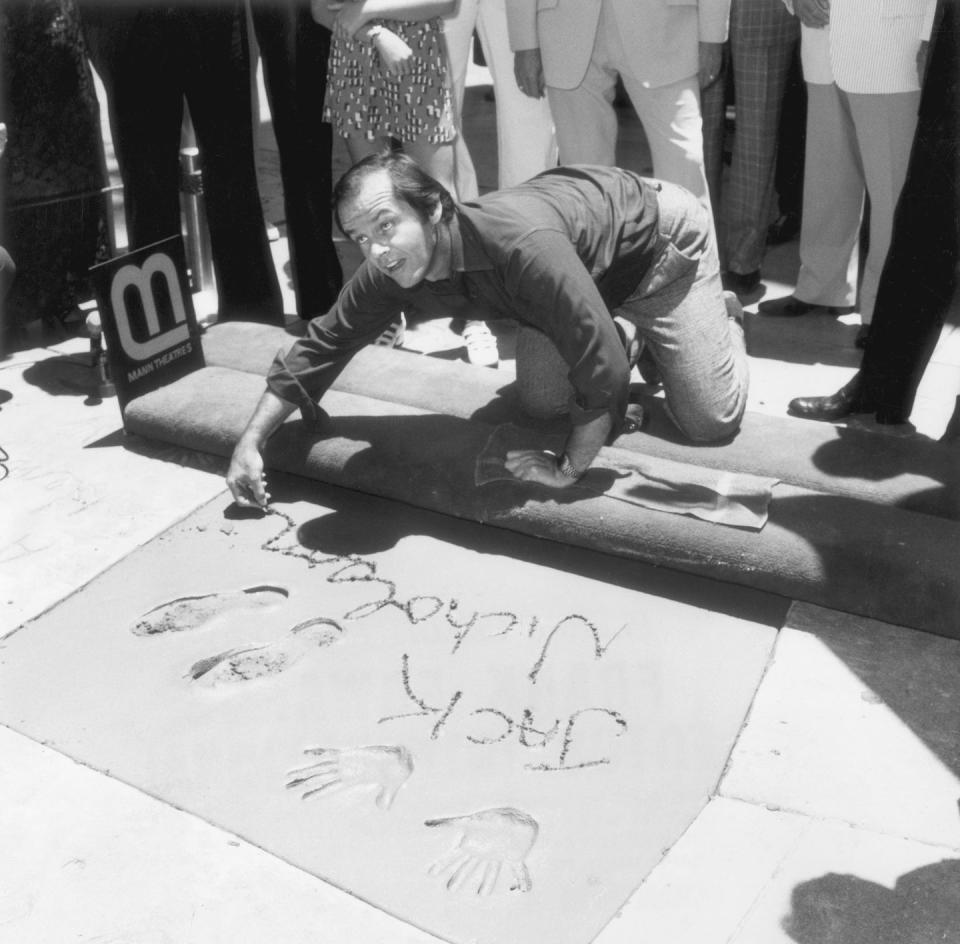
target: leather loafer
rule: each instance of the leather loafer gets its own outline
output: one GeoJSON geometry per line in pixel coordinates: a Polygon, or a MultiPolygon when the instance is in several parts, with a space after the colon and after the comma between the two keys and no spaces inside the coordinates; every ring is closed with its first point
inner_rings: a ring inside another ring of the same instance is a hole
{"type": "Polygon", "coordinates": [[[874,412],[876,405],[869,403],[861,395],[858,383],[855,379],[830,396],[797,397],[789,402],[788,411],[791,415],[814,420],[829,421],[841,419],[852,414],[874,412]]]}
{"type": "Polygon", "coordinates": [[[848,314],[856,310],[851,306],[828,306],[805,302],[790,295],[789,297],[774,299],[760,303],[758,310],[760,314],[768,316],[785,317],[796,317],[814,313],[819,313],[831,315],[839,315],[848,314]]]}

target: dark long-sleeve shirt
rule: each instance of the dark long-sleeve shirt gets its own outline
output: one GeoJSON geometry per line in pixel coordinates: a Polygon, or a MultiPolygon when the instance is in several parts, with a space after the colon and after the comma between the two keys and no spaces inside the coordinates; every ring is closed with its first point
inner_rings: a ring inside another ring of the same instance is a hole
{"type": "Polygon", "coordinates": [[[618,429],[627,405],[630,367],[611,312],[635,290],[655,259],[658,229],[657,182],[617,168],[577,166],[550,170],[521,185],[486,195],[475,202],[456,205],[450,224],[453,269],[450,278],[403,288],[369,262],[363,263],[328,313],[311,321],[304,337],[285,355],[277,356],[268,377],[268,387],[281,398],[311,411],[356,350],[375,340],[401,311],[417,317],[510,318],[539,330],[551,339],[570,368],[568,377],[576,393],[570,406],[573,423],[584,423],[608,411],[618,429]]]}

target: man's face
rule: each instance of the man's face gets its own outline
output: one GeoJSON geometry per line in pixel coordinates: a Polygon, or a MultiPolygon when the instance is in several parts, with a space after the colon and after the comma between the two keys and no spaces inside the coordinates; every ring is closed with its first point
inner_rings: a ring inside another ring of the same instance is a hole
{"type": "Polygon", "coordinates": [[[435,212],[436,220],[423,221],[411,206],[396,197],[392,182],[386,170],[376,170],[364,179],[356,196],[343,202],[338,211],[344,233],[361,248],[364,258],[404,288],[412,287],[425,279],[443,277],[437,271],[440,261],[437,249],[438,233],[436,224],[442,212],[438,205],[435,212]]]}

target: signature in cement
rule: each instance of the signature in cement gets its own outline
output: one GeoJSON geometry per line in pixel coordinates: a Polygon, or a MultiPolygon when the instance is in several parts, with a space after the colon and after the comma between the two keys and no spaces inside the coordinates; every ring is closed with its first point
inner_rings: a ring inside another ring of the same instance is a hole
{"type": "MultiPolygon", "coordinates": [[[[389,607],[400,610],[412,625],[418,625],[441,615],[453,632],[452,654],[456,654],[476,627],[485,623],[494,627],[488,637],[507,637],[525,628],[526,638],[532,638],[542,630],[538,617],[532,617],[527,625],[517,613],[500,610],[485,612],[475,609],[468,617],[459,600],[430,595],[417,595],[404,600],[398,596],[398,589],[395,583],[379,574],[376,562],[355,556],[324,556],[297,543],[282,544],[283,539],[297,529],[294,519],[275,509],[269,511],[287,523],[280,533],[269,539],[262,545],[265,550],[305,559],[311,567],[321,564],[340,565],[325,577],[331,584],[352,583],[378,588],[379,598],[357,605],[342,616],[346,621],[368,618],[389,607]]],[[[536,683],[543,670],[555,638],[563,630],[567,635],[578,630],[587,633],[594,660],[601,660],[626,627],[622,626],[604,641],[600,628],[584,615],[571,614],[560,618],[547,633],[542,648],[529,673],[530,682],[536,683]]]]}
{"type": "MultiPolygon", "coordinates": [[[[465,736],[469,742],[478,745],[494,745],[504,742],[515,734],[521,747],[532,749],[544,749],[557,739],[561,729],[561,719],[555,719],[547,726],[537,722],[531,709],[524,708],[518,719],[497,708],[480,707],[469,710],[460,707],[465,693],[461,690],[454,691],[448,699],[440,699],[438,704],[432,705],[414,691],[411,679],[409,654],[404,654],[401,663],[401,679],[405,695],[419,710],[382,717],[379,724],[410,718],[424,717],[433,721],[429,737],[436,741],[456,714],[483,721],[480,727],[474,726],[465,736]]],[[[525,764],[526,769],[538,771],[569,771],[607,765],[613,761],[607,755],[578,760],[579,754],[573,749],[589,737],[583,733],[586,728],[592,741],[601,733],[596,724],[588,725],[586,720],[600,721],[605,729],[618,739],[628,731],[628,723],[619,712],[603,707],[586,707],[573,712],[563,721],[563,735],[559,739],[559,750],[556,761],[525,764]]]]}
{"type": "MultiPolygon", "coordinates": [[[[629,729],[626,720],[615,710],[600,706],[580,708],[564,719],[553,718],[544,726],[527,706],[514,714],[485,704],[469,709],[463,704],[464,692],[458,688],[433,705],[413,689],[409,654],[402,655],[401,678],[404,694],[417,710],[380,717],[378,724],[409,718],[427,718],[431,723],[429,738],[436,741],[454,716],[471,720],[466,741],[479,746],[497,745],[514,737],[526,749],[544,749],[556,743],[560,746],[554,762],[527,763],[525,768],[538,771],[571,771],[611,764],[609,755],[581,756],[580,744],[610,734],[618,738],[629,729]]],[[[429,595],[414,596],[405,601],[397,599],[397,585],[378,574],[376,563],[354,556],[322,557],[298,544],[283,546],[279,542],[297,526],[292,518],[274,509],[270,512],[286,521],[285,529],[263,544],[264,549],[305,559],[311,567],[321,563],[340,565],[325,578],[331,583],[354,583],[382,588],[380,598],[350,609],[342,619],[360,619],[376,614],[389,605],[402,611],[413,626],[443,614],[445,621],[456,631],[452,655],[456,654],[470,630],[483,620],[495,621],[502,627],[492,636],[504,636],[518,631],[523,624],[517,614],[507,611],[475,612],[465,620],[460,614],[460,602],[429,595]]],[[[213,685],[278,675],[315,648],[324,648],[341,638],[344,631],[337,621],[320,616],[293,628],[280,640],[263,645],[234,648],[197,661],[186,674],[195,681],[213,685]]],[[[226,612],[271,606],[289,595],[280,587],[260,586],[237,592],[178,598],[148,612],[131,630],[139,636],[201,628],[226,612]]],[[[584,615],[572,614],[559,619],[546,635],[539,654],[527,676],[532,686],[538,682],[558,634],[585,633],[594,661],[604,657],[625,626],[604,640],[598,627],[584,615]]],[[[525,635],[530,639],[541,630],[536,616],[530,622],[525,635]]],[[[342,780],[321,783],[318,792],[342,780]]]]}

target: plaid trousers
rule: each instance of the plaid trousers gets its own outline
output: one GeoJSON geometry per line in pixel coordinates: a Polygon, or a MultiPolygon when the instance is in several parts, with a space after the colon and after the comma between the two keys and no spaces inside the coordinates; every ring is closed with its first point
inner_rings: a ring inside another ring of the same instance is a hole
{"type": "Polygon", "coordinates": [[[731,0],[730,36],[725,53],[724,74],[702,93],[702,103],[705,163],[717,229],[722,268],[745,274],[759,268],[765,251],[767,227],[775,216],[774,183],[778,131],[783,98],[793,53],[799,37],[799,22],[788,13],[781,0],[731,0]],[[722,178],[722,158],[728,70],[732,70],[732,85],[735,107],[735,129],[731,167],[725,182],[722,178]]]}

